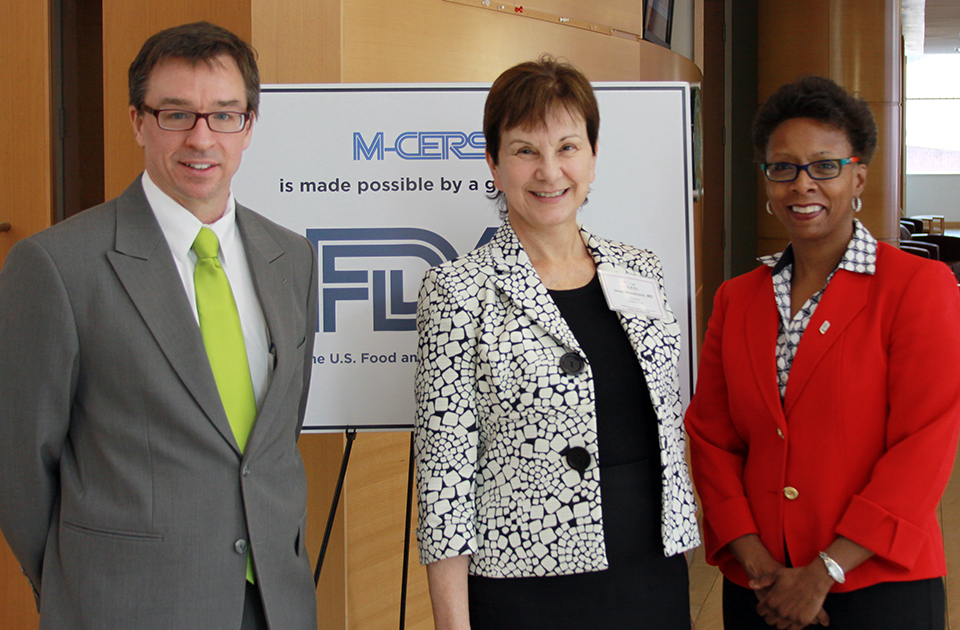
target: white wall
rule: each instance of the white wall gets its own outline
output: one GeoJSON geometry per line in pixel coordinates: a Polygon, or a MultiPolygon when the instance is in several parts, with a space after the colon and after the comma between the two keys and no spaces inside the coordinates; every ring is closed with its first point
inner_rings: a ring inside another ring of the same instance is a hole
{"type": "Polygon", "coordinates": [[[929,175],[907,175],[906,180],[906,190],[905,213],[908,216],[927,214],[943,215],[947,223],[960,223],[960,174],[931,174],[929,175]]]}

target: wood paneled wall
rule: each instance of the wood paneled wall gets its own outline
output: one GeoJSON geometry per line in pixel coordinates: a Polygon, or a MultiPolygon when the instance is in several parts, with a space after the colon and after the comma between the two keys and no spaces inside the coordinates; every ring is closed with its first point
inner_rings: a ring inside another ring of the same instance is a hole
{"type": "Polygon", "coordinates": [[[0,81],[9,91],[8,96],[0,101],[0,128],[4,131],[0,146],[0,188],[3,192],[3,203],[0,209],[0,223],[10,223],[11,230],[0,233],[0,266],[13,243],[51,225],[54,211],[53,148],[54,120],[52,106],[51,18],[47,2],[23,2],[19,0],[2,0],[3,19],[0,23],[0,81]]]}

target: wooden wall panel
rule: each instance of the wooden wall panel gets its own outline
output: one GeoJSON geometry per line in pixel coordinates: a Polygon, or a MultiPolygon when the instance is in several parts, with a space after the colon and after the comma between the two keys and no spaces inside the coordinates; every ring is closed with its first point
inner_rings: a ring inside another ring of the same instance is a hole
{"type": "Polygon", "coordinates": [[[829,76],[851,91],[858,92],[868,103],[899,103],[901,99],[902,64],[899,10],[899,1],[887,0],[832,0],[830,35],[830,48],[831,52],[829,76]]]}
{"type": "MultiPolygon", "coordinates": [[[[410,432],[360,433],[354,448],[355,459],[350,466],[345,507],[347,524],[347,588],[348,630],[388,629],[399,626],[399,615],[410,440],[410,432]]],[[[418,564],[415,540],[411,540],[411,555],[405,628],[428,630],[434,626],[428,596],[425,568],[418,564]]]]}
{"type": "Polygon", "coordinates": [[[302,0],[252,0],[252,42],[259,54],[258,65],[263,83],[335,83],[341,81],[341,25],[339,1],[330,1],[307,3],[302,0]]]}
{"type": "Polygon", "coordinates": [[[108,199],[119,195],[143,169],[142,151],[133,138],[128,111],[127,70],[145,40],[162,29],[194,21],[205,20],[221,25],[248,41],[251,37],[251,19],[250,0],[173,0],[157,3],[135,3],[128,0],[103,0],[104,180],[104,194],[108,199]]]}
{"type": "MultiPolygon", "coordinates": [[[[558,16],[581,20],[600,26],[612,28],[627,33],[642,35],[643,17],[641,3],[636,0],[605,0],[601,2],[584,2],[580,0],[536,0],[535,4],[529,5],[521,0],[511,0],[511,4],[528,6],[532,9],[558,16]]],[[[476,4],[480,6],[480,0],[474,0],[476,4]]]]}
{"type": "Polygon", "coordinates": [[[868,170],[867,184],[863,196],[863,209],[858,217],[877,239],[895,246],[899,245],[899,216],[901,179],[899,175],[901,166],[901,107],[899,103],[884,103],[870,102],[871,108],[880,130],[881,141],[868,170]]]}
{"type": "Polygon", "coordinates": [[[759,52],[758,75],[759,92],[758,104],[763,102],[779,86],[806,74],[830,75],[830,10],[831,0],[806,0],[799,2],[788,0],[760,0],[758,14],[758,48],[759,52]]]}
{"type": "Polygon", "coordinates": [[[699,266],[697,276],[698,343],[702,343],[713,304],[714,295],[724,278],[724,207],[725,193],[723,130],[724,120],[724,0],[708,0],[703,4],[704,20],[703,40],[704,58],[702,89],[703,143],[703,177],[704,195],[700,204],[701,209],[700,230],[696,240],[699,266]]]}
{"type": "MultiPolygon", "coordinates": [[[[299,446],[304,462],[308,486],[307,550],[312,564],[316,565],[339,472],[343,451],[346,441],[343,434],[311,434],[300,436],[299,446]]],[[[346,629],[347,599],[346,534],[344,501],[341,497],[325,556],[317,592],[317,602],[319,617],[319,627],[327,629],[346,629]]]]}
{"type": "Polygon", "coordinates": [[[10,223],[10,231],[0,233],[0,266],[15,242],[51,225],[54,206],[52,112],[50,37],[50,18],[48,2],[23,2],[19,0],[2,0],[3,19],[0,23],[0,81],[10,92],[0,103],[0,129],[4,130],[0,144],[0,188],[4,196],[0,214],[0,223],[10,223]]]}
{"type": "Polygon", "coordinates": [[[403,2],[384,2],[380,0],[343,0],[343,82],[491,82],[504,70],[514,64],[534,58],[545,52],[564,57],[576,65],[592,80],[640,80],[637,42],[528,18],[437,0],[410,0],[403,2]]]}

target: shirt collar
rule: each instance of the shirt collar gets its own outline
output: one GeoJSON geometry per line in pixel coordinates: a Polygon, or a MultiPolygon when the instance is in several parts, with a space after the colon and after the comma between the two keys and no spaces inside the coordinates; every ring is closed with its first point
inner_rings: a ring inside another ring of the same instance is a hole
{"type": "MultiPolygon", "coordinates": [[[[852,272],[874,275],[876,270],[877,241],[859,220],[854,219],[854,232],[836,269],[842,269],[852,272]]],[[[772,269],[771,273],[776,276],[785,268],[793,264],[794,256],[791,243],[784,251],[772,255],[764,256],[757,259],[772,269]]]]}
{"type": "MultiPolygon", "coordinates": [[[[141,180],[145,195],[155,215],[167,242],[174,256],[181,261],[191,260],[192,245],[204,224],[192,213],[159,188],[145,170],[141,180]]],[[[216,222],[205,226],[214,231],[220,243],[220,258],[225,261],[225,250],[229,250],[224,244],[236,238],[235,200],[232,191],[228,197],[226,211],[216,222]]]]}

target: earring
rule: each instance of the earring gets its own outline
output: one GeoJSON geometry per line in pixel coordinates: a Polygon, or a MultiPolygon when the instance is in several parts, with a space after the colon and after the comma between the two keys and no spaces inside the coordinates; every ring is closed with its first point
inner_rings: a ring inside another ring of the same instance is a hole
{"type": "Polygon", "coordinates": [[[861,211],[862,207],[862,201],[859,197],[852,199],[852,206],[855,212],[855,213],[859,213],[861,211]]]}
{"type": "Polygon", "coordinates": [[[773,213],[771,209],[770,201],[768,200],[766,203],[766,211],[768,214],[773,215],[773,213]]]}

